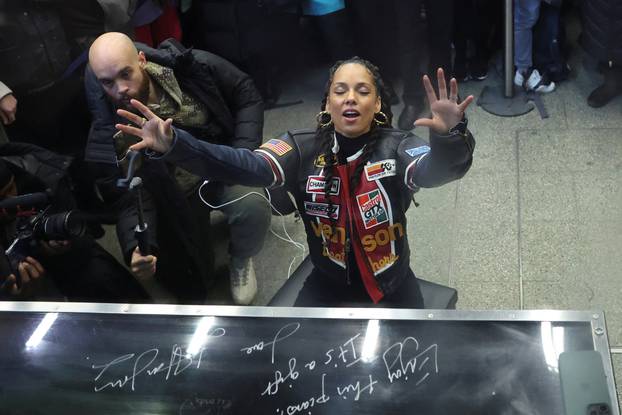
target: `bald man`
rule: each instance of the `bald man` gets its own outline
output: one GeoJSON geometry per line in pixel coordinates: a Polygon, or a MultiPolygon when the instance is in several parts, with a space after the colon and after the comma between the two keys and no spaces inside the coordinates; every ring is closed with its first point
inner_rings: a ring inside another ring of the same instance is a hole
{"type": "MultiPolygon", "coordinates": [[[[154,255],[141,255],[134,236],[137,216],[133,198],[125,192],[121,193],[113,186],[120,173],[116,162],[138,138],[116,131],[115,124],[124,122],[115,111],[119,109],[134,110],[129,101],[136,98],[172,126],[170,133],[176,128],[185,130],[200,140],[253,150],[261,144],[263,121],[263,102],[251,79],[227,61],[207,52],[187,49],[172,39],[164,41],[157,50],[133,42],[122,33],[106,33],[94,41],[89,51],[89,64],[85,77],[87,96],[93,120],[85,155],[99,178],[98,187],[104,199],[114,204],[119,212],[117,231],[124,255],[136,278],[144,280],[155,279],[183,302],[203,303],[210,283],[212,264],[208,238],[209,228],[209,208],[202,204],[199,194],[211,204],[218,206],[255,190],[221,183],[204,184],[201,178],[161,161],[146,158],[137,173],[144,182],[146,214],[150,232],[150,244],[154,255]]],[[[270,222],[270,207],[259,197],[251,196],[219,209],[227,216],[230,227],[230,282],[233,300],[237,304],[250,304],[258,290],[251,258],[261,250],[270,222]]]]}

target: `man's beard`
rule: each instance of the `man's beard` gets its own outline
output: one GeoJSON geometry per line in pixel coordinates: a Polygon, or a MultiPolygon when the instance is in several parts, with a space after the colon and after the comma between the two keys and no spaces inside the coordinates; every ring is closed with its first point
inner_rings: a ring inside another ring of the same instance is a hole
{"type": "Polygon", "coordinates": [[[150,90],[150,86],[148,74],[143,69],[143,79],[140,86],[138,91],[137,96],[133,96],[125,95],[115,101],[116,106],[127,110],[131,112],[137,112],[137,110],[131,105],[130,100],[132,99],[136,99],[145,105],[146,105],[149,97],[150,90]]]}

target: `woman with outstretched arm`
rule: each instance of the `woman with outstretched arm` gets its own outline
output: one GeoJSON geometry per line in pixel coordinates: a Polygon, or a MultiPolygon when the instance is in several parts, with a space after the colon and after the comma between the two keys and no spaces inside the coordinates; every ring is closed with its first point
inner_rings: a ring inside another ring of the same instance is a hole
{"type": "Polygon", "coordinates": [[[412,133],[391,128],[392,115],[378,69],[368,61],[356,57],[333,65],[330,71],[316,130],[294,130],[266,142],[257,150],[236,149],[196,140],[185,131],[171,127],[172,120],[161,120],[137,100],[130,103],[142,116],[123,110],[117,112],[136,126],[117,124],[118,129],[143,139],[131,149],[146,150],[150,157],[161,157],[209,180],[272,188],[284,186],[294,197],[304,222],[310,254],[314,269],[298,296],[295,306],[357,306],[375,304],[385,307],[421,308],[424,304],[416,278],[411,269],[405,212],[411,204],[413,193],[421,187],[435,187],[462,177],[470,168],[475,141],[467,128],[466,109],[473,100],[472,95],[458,103],[458,83],[452,78],[448,90],[442,68],[437,71],[438,96],[426,75],[423,80],[433,117],[416,120],[415,125],[430,128],[429,144],[412,133]]]}

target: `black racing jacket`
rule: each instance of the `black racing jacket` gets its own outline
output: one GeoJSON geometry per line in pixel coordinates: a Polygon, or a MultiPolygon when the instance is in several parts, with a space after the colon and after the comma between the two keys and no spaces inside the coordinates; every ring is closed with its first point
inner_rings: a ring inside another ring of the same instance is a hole
{"type": "Polygon", "coordinates": [[[294,197],[304,222],[312,262],[320,271],[334,278],[348,279],[352,254],[367,292],[376,304],[387,294],[394,292],[408,274],[410,253],[407,237],[406,211],[411,202],[413,192],[422,187],[435,187],[462,177],[470,168],[475,141],[467,129],[463,135],[457,131],[447,136],[441,136],[431,133],[430,144],[411,133],[392,129],[381,129],[379,142],[366,165],[362,168],[359,183],[353,190],[349,181],[350,172],[355,169],[362,150],[347,159],[347,163],[336,166],[328,195],[324,194],[326,159],[332,155],[320,154],[320,145],[313,130],[291,131],[276,139],[269,140],[253,152],[241,149],[236,150],[197,141],[181,130],[177,130],[173,146],[162,158],[209,179],[254,186],[275,187],[284,186],[294,197]]]}

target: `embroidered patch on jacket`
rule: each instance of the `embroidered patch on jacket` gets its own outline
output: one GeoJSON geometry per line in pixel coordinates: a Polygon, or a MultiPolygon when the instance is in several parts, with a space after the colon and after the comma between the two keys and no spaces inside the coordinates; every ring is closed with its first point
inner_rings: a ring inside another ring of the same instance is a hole
{"type": "Polygon", "coordinates": [[[430,147],[428,146],[421,146],[413,148],[407,149],[404,151],[411,157],[415,157],[421,154],[426,153],[430,151],[430,147]]]}
{"type": "Polygon", "coordinates": [[[272,151],[279,156],[282,156],[293,149],[291,146],[282,140],[276,139],[271,139],[259,147],[262,148],[268,149],[272,151]]]}
{"type": "MultiPolygon", "coordinates": [[[[324,194],[325,185],[326,181],[324,176],[308,176],[306,188],[306,193],[313,193],[324,194]]],[[[332,182],[330,188],[330,194],[339,194],[340,188],[340,177],[333,177],[332,182]]]]}
{"type": "Polygon", "coordinates": [[[379,161],[365,166],[365,173],[368,181],[378,180],[384,177],[392,176],[396,175],[396,159],[387,159],[385,160],[379,161]]]}
{"type": "MultiPolygon", "coordinates": [[[[327,163],[326,162],[326,158],[327,158],[325,154],[321,154],[317,156],[314,161],[314,166],[317,167],[325,167],[327,163]]],[[[333,160],[335,160],[335,156],[333,154],[333,160]]]]}
{"type": "Polygon", "coordinates": [[[332,219],[338,219],[339,215],[340,205],[331,205],[324,203],[311,202],[305,201],[304,204],[305,209],[305,213],[309,215],[314,216],[322,217],[332,219]]]}
{"type": "Polygon", "coordinates": [[[377,188],[376,190],[357,196],[357,202],[366,230],[380,224],[388,221],[388,216],[386,208],[380,192],[377,188]]]}
{"type": "Polygon", "coordinates": [[[325,154],[319,154],[315,160],[314,165],[317,167],[325,167],[326,165],[326,159],[325,154]]]}

